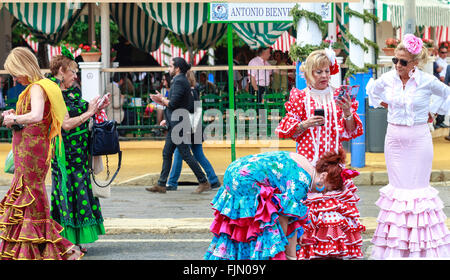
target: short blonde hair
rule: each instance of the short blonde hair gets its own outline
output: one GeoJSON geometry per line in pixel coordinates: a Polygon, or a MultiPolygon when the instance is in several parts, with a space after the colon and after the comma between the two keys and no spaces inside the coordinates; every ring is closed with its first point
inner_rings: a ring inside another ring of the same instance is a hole
{"type": "Polygon", "coordinates": [[[329,67],[331,63],[329,59],[326,54],[325,50],[317,50],[312,52],[311,52],[307,58],[304,63],[302,63],[300,67],[300,71],[304,73],[306,81],[308,85],[312,85],[315,81],[313,77],[312,72],[318,69],[326,67],[329,67]]]}
{"type": "Polygon", "coordinates": [[[65,56],[61,55],[55,55],[57,56],[53,56],[50,62],[50,71],[53,76],[57,75],[59,71],[59,70],[62,66],[62,70],[65,72],[68,70],[77,70],[78,68],[78,64],[73,60],[65,56]]]}
{"type": "Polygon", "coordinates": [[[402,42],[398,44],[394,52],[403,51],[407,52],[411,56],[413,61],[418,61],[418,65],[419,67],[423,67],[428,61],[429,58],[428,49],[424,46],[423,45],[421,50],[418,54],[414,54],[410,53],[406,47],[403,42],[402,42]]]}
{"type": "Polygon", "coordinates": [[[5,61],[4,65],[4,69],[11,75],[15,77],[26,76],[29,82],[31,83],[35,82],[44,78],[44,77],[39,66],[38,61],[34,53],[27,48],[23,47],[16,47],[11,51],[5,61]]]}
{"type": "Polygon", "coordinates": [[[191,87],[195,87],[196,85],[196,81],[195,76],[193,72],[194,71],[189,70],[186,72],[186,76],[189,82],[191,87]]]}

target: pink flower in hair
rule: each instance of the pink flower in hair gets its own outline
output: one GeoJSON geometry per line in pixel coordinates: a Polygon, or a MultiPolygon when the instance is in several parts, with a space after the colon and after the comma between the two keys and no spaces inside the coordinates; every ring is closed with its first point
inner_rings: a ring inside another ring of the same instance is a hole
{"type": "Polygon", "coordinates": [[[403,42],[406,48],[410,53],[415,55],[419,53],[422,50],[423,42],[420,38],[417,37],[412,34],[405,34],[404,37],[403,42]]]}

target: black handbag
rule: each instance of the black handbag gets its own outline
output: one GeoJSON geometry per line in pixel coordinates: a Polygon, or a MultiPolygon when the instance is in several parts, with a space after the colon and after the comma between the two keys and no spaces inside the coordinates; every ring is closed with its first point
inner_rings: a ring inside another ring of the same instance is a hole
{"type": "Polygon", "coordinates": [[[121,167],[122,153],[120,149],[119,140],[119,135],[117,129],[117,123],[113,120],[108,120],[101,123],[93,123],[91,134],[89,146],[90,146],[90,152],[91,158],[89,164],[89,170],[95,183],[100,187],[106,187],[111,184],[117,175],[121,167]],[[92,167],[92,156],[106,156],[107,168],[107,178],[109,178],[108,156],[114,154],[118,154],[118,167],[111,179],[106,185],[99,185],[95,179],[94,173],[92,167]]]}

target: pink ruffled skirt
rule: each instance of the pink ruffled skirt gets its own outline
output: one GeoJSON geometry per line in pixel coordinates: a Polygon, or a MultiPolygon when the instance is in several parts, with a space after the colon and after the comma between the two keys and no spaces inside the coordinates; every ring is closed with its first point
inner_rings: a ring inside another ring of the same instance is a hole
{"type": "Polygon", "coordinates": [[[385,140],[385,157],[389,180],[389,184],[380,189],[380,196],[376,203],[380,210],[377,220],[378,224],[372,239],[374,246],[372,253],[372,259],[427,258],[450,258],[450,233],[445,224],[446,216],[443,211],[444,206],[438,195],[438,191],[429,184],[432,167],[433,151],[432,139],[427,124],[408,127],[389,124],[385,140]]]}

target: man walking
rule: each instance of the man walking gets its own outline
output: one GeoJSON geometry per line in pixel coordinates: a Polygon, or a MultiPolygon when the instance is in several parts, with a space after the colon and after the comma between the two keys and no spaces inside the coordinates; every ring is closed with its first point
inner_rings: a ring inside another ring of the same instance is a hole
{"type": "Polygon", "coordinates": [[[189,165],[196,177],[199,183],[198,187],[194,193],[200,193],[211,189],[210,183],[207,180],[205,174],[192,154],[189,145],[185,140],[190,141],[190,137],[191,129],[188,111],[190,113],[194,113],[194,99],[191,93],[191,87],[185,75],[191,66],[181,57],[177,57],[172,59],[169,65],[169,74],[173,77],[169,93],[168,99],[159,94],[154,95],[150,95],[152,100],[157,103],[166,107],[164,112],[168,127],[168,132],[166,136],[165,145],[163,151],[163,164],[159,179],[156,185],[150,188],[146,188],[147,191],[153,192],[166,193],[166,184],[172,163],[172,159],[175,149],[178,148],[183,160],[189,165]],[[180,111],[176,112],[183,118],[177,121],[174,113],[177,110],[186,110],[186,112],[180,111]],[[180,130],[173,131],[176,126],[182,126],[180,130]],[[190,125],[183,126],[186,122],[190,125]],[[174,114],[174,119],[171,118],[174,114]]]}

